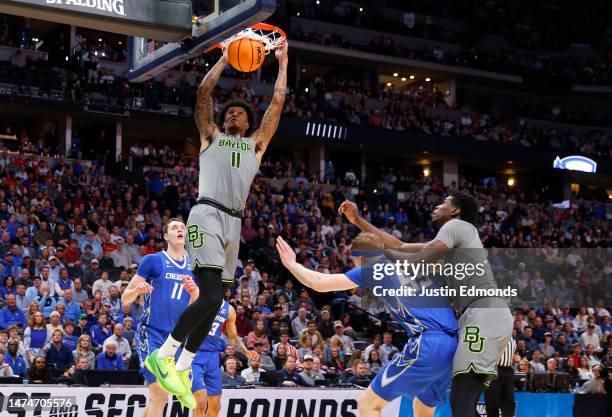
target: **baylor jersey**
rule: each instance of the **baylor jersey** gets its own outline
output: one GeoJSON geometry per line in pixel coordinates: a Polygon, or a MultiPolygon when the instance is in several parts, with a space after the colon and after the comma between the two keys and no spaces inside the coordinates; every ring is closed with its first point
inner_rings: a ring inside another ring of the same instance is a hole
{"type": "Polygon", "coordinates": [[[259,169],[255,149],[255,142],[252,138],[235,135],[229,135],[219,132],[206,150],[199,154],[199,198],[205,197],[215,200],[228,208],[236,210],[242,210],[248,196],[251,184],[259,169]]]}

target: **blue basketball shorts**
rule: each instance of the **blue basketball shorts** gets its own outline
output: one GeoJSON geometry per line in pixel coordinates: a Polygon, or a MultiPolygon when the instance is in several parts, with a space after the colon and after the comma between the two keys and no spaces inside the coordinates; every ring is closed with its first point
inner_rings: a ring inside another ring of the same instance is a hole
{"type": "Polygon", "coordinates": [[[147,326],[139,326],[135,335],[136,350],[140,361],[140,371],[148,385],[156,382],[156,377],[145,367],[145,361],[148,355],[157,349],[161,347],[170,333],[163,332],[147,326]]]}
{"type": "Polygon", "coordinates": [[[200,390],[206,390],[208,396],[219,396],[222,392],[222,379],[220,367],[219,351],[198,351],[192,364],[192,392],[194,393],[200,390]]]}
{"type": "Polygon", "coordinates": [[[403,350],[399,353],[385,366],[379,372],[370,385],[373,391],[380,397],[387,401],[391,401],[400,396],[412,398],[416,397],[427,406],[433,407],[442,402],[451,383],[452,373],[452,363],[457,345],[457,337],[438,330],[426,330],[425,332],[408,340],[403,350]]]}

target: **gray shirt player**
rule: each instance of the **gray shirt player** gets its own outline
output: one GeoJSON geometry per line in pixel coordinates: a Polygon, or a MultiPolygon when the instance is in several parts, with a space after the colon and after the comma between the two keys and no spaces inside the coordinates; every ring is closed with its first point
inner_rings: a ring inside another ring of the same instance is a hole
{"type": "Polygon", "coordinates": [[[208,146],[199,156],[199,198],[203,197],[215,200],[228,208],[241,211],[247,199],[252,181],[260,168],[256,156],[255,141],[249,137],[241,137],[237,135],[227,135],[219,131],[208,146]]]}

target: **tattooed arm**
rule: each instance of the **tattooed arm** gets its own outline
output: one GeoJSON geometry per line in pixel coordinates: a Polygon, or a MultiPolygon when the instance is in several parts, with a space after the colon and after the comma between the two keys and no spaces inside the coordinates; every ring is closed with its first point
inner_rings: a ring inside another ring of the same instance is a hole
{"type": "Polygon", "coordinates": [[[223,71],[228,63],[227,53],[225,51],[221,58],[205,76],[198,88],[197,95],[197,99],[195,107],[195,120],[200,134],[201,146],[200,152],[206,149],[216,134],[219,130],[214,121],[214,104],[212,96],[214,89],[220,78],[223,71]]]}
{"type": "Polygon", "coordinates": [[[252,135],[255,140],[257,148],[257,157],[259,162],[276,131],[277,130],[284,104],[287,86],[288,41],[283,46],[275,51],[275,55],[279,62],[279,70],[277,79],[275,84],[273,97],[270,105],[263,116],[260,128],[252,135]]]}

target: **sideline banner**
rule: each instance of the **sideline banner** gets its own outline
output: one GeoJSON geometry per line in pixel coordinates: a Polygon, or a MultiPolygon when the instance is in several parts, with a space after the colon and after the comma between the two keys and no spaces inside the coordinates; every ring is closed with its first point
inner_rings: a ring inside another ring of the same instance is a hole
{"type": "MultiPolygon", "coordinates": [[[[35,417],[140,417],[148,399],[148,390],[144,387],[122,387],[72,388],[64,386],[31,386],[16,385],[12,386],[0,386],[0,416],[35,417]],[[17,401],[30,400],[30,404],[40,404],[53,398],[62,400],[64,405],[68,402],[76,402],[68,407],[32,410],[26,411],[22,410],[7,411],[7,405],[16,405],[17,401]]],[[[363,391],[347,389],[317,389],[263,388],[261,389],[229,389],[223,391],[221,417],[358,417],[357,400],[363,391]]],[[[192,413],[188,409],[184,409],[177,401],[172,401],[166,409],[165,417],[191,417],[192,413]]],[[[384,410],[383,417],[398,417],[400,401],[397,400],[384,410]]]]}
{"type": "MultiPolygon", "coordinates": [[[[574,394],[533,393],[532,393],[515,392],[516,410],[516,416],[525,417],[577,417],[579,413],[575,413],[574,406],[574,394]]],[[[449,400],[451,392],[447,392],[446,401],[437,407],[434,417],[452,417],[449,400]]],[[[413,417],[411,400],[404,398],[401,403],[400,414],[403,417],[413,417]]],[[[481,417],[499,417],[497,416],[488,416],[485,409],[484,396],[481,396],[477,406],[477,411],[481,417]]],[[[594,417],[592,414],[586,414],[594,417]]]]}

